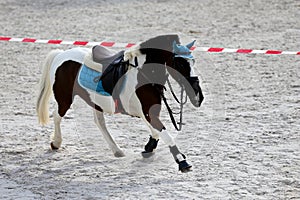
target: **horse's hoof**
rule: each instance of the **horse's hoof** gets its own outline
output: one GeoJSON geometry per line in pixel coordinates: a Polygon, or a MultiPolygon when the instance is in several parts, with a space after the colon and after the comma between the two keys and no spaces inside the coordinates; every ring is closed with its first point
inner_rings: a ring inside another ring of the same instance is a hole
{"type": "Polygon", "coordinates": [[[140,154],[142,154],[143,158],[149,158],[155,154],[154,152],[150,152],[144,151],[140,154]]]}
{"type": "Polygon", "coordinates": [[[54,145],[52,141],[50,144],[52,150],[58,150],[59,148],[55,146],[54,145]]]}
{"type": "Polygon", "coordinates": [[[119,152],[115,152],[114,155],[116,157],[124,157],[126,155],[121,151],[117,151],[119,152]]]}
{"type": "Polygon", "coordinates": [[[158,144],[159,139],[154,139],[151,135],[148,142],[145,146],[145,151],[143,152],[153,152],[154,148],[155,150],[158,144]]]}
{"type": "Polygon", "coordinates": [[[189,164],[185,161],[187,160],[182,160],[184,161],[179,162],[179,170],[184,173],[191,171],[192,171],[192,165],[189,164]]]}

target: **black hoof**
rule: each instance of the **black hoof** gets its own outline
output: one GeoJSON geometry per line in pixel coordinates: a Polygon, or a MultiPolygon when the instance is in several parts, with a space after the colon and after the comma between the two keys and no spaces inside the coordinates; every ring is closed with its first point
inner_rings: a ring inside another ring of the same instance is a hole
{"type": "Polygon", "coordinates": [[[50,144],[52,150],[58,150],[59,148],[55,146],[54,145],[52,141],[50,144]]]}
{"type": "Polygon", "coordinates": [[[143,158],[149,158],[155,154],[154,152],[148,152],[144,151],[140,154],[142,154],[143,158]]]}
{"type": "Polygon", "coordinates": [[[184,173],[187,172],[191,171],[192,165],[188,164],[186,160],[182,160],[184,161],[179,162],[179,170],[184,173]]]}
{"type": "Polygon", "coordinates": [[[125,154],[121,151],[117,151],[119,152],[115,152],[114,155],[116,157],[125,157],[125,154]]]}
{"type": "Polygon", "coordinates": [[[145,146],[145,151],[143,152],[153,152],[154,148],[155,150],[157,146],[159,140],[154,139],[151,135],[148,142],[145,146]]]}

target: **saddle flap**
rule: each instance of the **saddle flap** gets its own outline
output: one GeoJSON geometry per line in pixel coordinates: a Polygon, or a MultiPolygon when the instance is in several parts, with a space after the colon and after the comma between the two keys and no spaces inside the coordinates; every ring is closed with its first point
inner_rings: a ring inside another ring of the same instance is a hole
{"type": "Polygon", "coordinates": [[[98,72],[102,72],[103,71],[103,67],[102,64],[98,63],[93,61],[92,54],[93,53],[88,53],[85,57],[83,62],[85,66],[86,66],[98,72]]]}
{"type": "Polygon", "coordinates": [[[124,62],[123,63],[124,51],[121,52],[115,55],[114,60],[105,68],[101,77],[100,76],[100,80],[103,82],[103,86],[105,90],[111,94],[112,94],[114,89],[116,89],[115,87],[117,84],[120,78],[127,72],[128,68],[128,64],[124,62]]]}

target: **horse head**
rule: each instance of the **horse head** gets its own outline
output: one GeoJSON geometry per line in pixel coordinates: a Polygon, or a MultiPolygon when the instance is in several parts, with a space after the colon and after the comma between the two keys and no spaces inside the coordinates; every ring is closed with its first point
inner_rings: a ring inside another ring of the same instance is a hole
{"type": "Polygon", "coordinates": [[[203,96],[198,77],[195,74],[193,68],[195,61],[190,48],[194,45],[195,41],[192,42],[186,45],[180,45],[179,36],[175,34],[169,35],[163,35],[152,38],[126,51],[124,55],[124,60],[129,60],[140,55],[146,55],[144,63],[141,70],[143,74],[146,74],[147,78],[144,83],[149,83],[149,80],[154,81],[153,83],[163,85],[166,81],[167,78],[166,73],[166,68],[169,73],[185,90],[192,104],[196,107],[200,107],[204,97],[203,96]]]}
{"type": "Polygon", "coordinates": [[[174,40],[172,45],[173,49],[173,61],[171,65],[169,66],[174,70],[168,70],[171,75],[185,90],[192,104],[196,107],[200,107],[201,104],[204,98],[203,95],[199,82],[199,77],[195,74],[194,69],[195,60],[190,49],[194,44],[195,40],[190,43],[186,45],[180,45],[175,41],[174,40]]]}

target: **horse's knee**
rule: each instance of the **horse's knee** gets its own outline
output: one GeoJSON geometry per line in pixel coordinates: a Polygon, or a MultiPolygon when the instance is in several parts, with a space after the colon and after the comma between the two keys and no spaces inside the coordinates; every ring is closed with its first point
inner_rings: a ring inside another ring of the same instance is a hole
{"type": "Polygon", "coordinates": [[[159,114],[161,109],[161,105],[157,104],[153,105],[152,105],[148,112],[147,114],[146,112],[146,117],[147,121],[151,124],[152,127],[159,131],[161,131],[165,129],[164,125],[162,123],[159,118],[159,114]]]}

